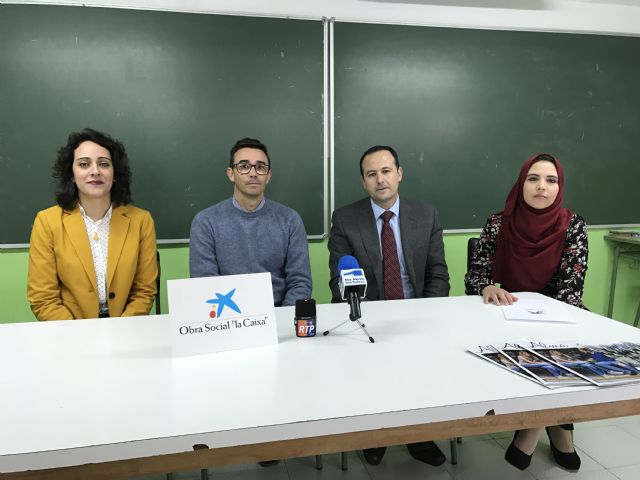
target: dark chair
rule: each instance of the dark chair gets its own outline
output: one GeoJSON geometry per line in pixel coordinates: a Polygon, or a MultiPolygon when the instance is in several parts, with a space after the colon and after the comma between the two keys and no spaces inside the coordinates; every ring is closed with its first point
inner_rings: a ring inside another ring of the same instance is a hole
{"type": "MultiPolygon", "coordinates": [[[[467,249],[467,273],[471,268],[471,263],[477,249],[480,239],[476,237],[468,238],[467,249]]],[[[450,439],[451,462],[453,465],[457,464],[457,444],[462,442],[461,437],[460,437],[450,439]]],[[[465,285],[465,295],[472,295],[472,293],[467,290],[465,285]]]]}
{"type": "MultiPolygon", "coordinates": [[[[348,470],[347,456],[347,452],[342,452],[341,455],[341,468],[344,472],[348,470]]],[[[322,461],[322,455],[316,455],[316,469],[318,470],[322,470],[323,466],[322,461]]]]}
{"type": "MultiPolygon", "coordinates": [[[[468,239],[467,250],[467,272],[469,272],[471,268],[471,263],[477,249],[480,239],[475,237],[473,237],[468,239]]],[[[465,295],[472,295],[465,287],[465,295]]]]}
{"type": "Polygon", "coordinates": [[[161,315],[160,287],[161,283],[161,270],[160,255],[158,250],[157,253],[157,269],[158,271],[156,281],[157,292],[155,296],[155,311],[156,315],[161,315]]]}

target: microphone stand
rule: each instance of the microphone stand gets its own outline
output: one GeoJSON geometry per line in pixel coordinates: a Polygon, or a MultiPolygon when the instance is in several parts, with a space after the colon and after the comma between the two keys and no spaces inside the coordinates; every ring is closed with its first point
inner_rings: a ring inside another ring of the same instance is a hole
{"type": "Polygon", "coordinates": [[[329,333],[343,325],[349,321],[355,321],[368,338],[371,343],[376,342],[366,329],[364,324],[359,320],[361,317],[360,300],[356,291],[350,291],[347,293],[348,297],[348,302],[350,306],[350,310],[349,319],[344,321],[330,329],[323,332],[323,336],[327,336],[329,333]]]}

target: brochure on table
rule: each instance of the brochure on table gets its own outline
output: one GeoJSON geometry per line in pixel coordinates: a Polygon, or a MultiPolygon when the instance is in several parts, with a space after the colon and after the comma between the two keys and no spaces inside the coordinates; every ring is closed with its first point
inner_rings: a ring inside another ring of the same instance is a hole
{"type": "Polygon", "coordinates": [[[570,308],[558,301],[528,292],[517,292],[513,294],[519,299],[511,305],[505,305],[501,306],[504,315],[506,320],[517,321],[564,323],[577,323],[571,312],[570,308]]]}
{"type": "Polygon", "coordinates": [[[469,352],[502,368],[539,383],[549,388],[556,388],[570,386],[606,386],[640,382],[640,344],[623,341],[615,343],[594,345],[571,341],[550,342],[522,340],[507,342],[496,342],[492,344],[476,345],[469,348],[469,352]]]}
{"type": "Polygon", "coordinates": [[[171,343],[174,356],[186,356],[276,344],[278,341],[272,290],[271,277],[269,273],[207,277],[167,281],[169,312],[171,319],[171,343]]]}

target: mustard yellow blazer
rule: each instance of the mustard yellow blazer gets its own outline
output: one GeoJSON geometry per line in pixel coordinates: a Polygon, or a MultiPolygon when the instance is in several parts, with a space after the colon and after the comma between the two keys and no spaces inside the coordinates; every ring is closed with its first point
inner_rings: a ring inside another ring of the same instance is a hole
{"type": "MultiPolygon", "coordinates": [[[[79,208],[67,212],[57,205],[37,213],[32,230],[29,250],[28,299],[32,310],[38,320],[54,320],[92,318],[98,318],[99,303],[93,259],[87,231],[79,208]]],[[[113,208],[109,233],[107,267],[107,294],[110,317],[144,315],[149,314],[156,292],[157,263],[156,256],[156,239],[154,223],[149,212],[130,205],[113,208]]]]}

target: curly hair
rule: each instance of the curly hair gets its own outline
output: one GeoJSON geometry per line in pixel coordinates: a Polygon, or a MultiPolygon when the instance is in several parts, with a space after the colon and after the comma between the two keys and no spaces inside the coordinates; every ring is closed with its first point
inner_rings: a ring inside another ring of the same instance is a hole
{"type": "Polygon", "coordinates": [[[57,156],[53,171],[53,177],[58,180],[55,197],[59,206],[66,210],[72,210],[78,205],[78,190],[74,180],[73,170],[74,152],[79,145],[86,141],[90,141],[101,146],[109,151],[114,171],[114,181],[110,193],[113,206],[125,205],[131,202],[131,193],[130,189],[131,177],[131,172],[128,159],[124,145],[119,141],[104,133],[86,127],[80,132],[73,132],[69,136],[66,144],[58,149],[57,156]]]}

